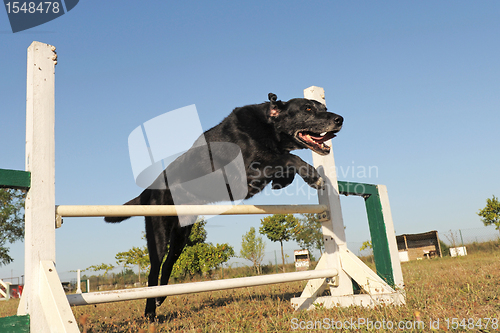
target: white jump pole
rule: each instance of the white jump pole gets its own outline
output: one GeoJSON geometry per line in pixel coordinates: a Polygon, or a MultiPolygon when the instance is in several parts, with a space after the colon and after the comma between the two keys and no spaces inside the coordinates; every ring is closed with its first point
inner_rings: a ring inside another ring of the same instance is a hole
{"type": "Polygon", "coordinates": [[[84,305],[105,303],[150,298],[162,297],[211,291],[239,288],[306,280],[320,278],[333,278],[338,274],[337,270],[333,269],[327,270],[316,270],[288,273],[229,279],[170,285],[109,291],[67,295],[68,300],[71,305],[84,305]]]}
{"type": "Polygon", "coordinates": [[[283,214],[306,213],[316,213],[318,214],[327,212],[328,208],[326,205],[175,205],[79,205],[62,205],[56,207],[56,215],[63,217],[80,217],[117,216],[168,216],[191,215],[230,215],[253,214],[283,214]]]}

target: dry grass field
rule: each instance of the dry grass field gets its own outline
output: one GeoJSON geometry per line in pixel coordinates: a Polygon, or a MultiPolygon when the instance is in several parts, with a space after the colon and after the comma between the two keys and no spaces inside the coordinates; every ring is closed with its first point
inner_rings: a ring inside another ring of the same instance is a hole
{"type": "MultiPolygon", "coordinates": [[[[329,331],[384,332],[407,331],[417,332],[446,331],[494,332],[500,330],[500,249],[494,251],[472,254],[466,257],[424,260],[404,263],[403,267],[407,296],[407,305],[398,307],[386,306],[370,309],[357,307],[326,309],[319,305],[314,311],[294,312],[288,300],[300,294],[305,282],[195,294],[168,298],[158,311],[158,322],[151,327],[142,316],[145,300],[77,307],[73,308],[75,316],[79,321],[82,331],[89,333],[98,332],[270,332],[309,331],[320,332],[329,331]]],[[[15,315],[18,301],[12,300],[0,304],[0,317],[15,315]]]]}

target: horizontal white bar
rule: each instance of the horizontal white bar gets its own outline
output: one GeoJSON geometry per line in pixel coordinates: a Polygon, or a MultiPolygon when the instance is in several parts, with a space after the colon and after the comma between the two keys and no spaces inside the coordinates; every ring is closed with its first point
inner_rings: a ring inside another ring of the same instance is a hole
{"type": "Polygon", "coordinates": [[[62,217],[86,217],[107,216],[111,217],[122,216],[168,216],[191,215],[229,215],[252,214],[282,214],[305,213],[322,213],[327,211],[327,205],[314,205],[175,205],[112,205],[108,206],[104,205],[64,205],[56,206],[56,214],[62,217]]]}
{"type": "Polygon", "coordinates": [[[71,305],[84,305],[105,303],[148,298],[162,297],[194,293],[228,289],[257,286],[321,278],[330,278],[336,276],[338,273],[336,269],[331,269],[327,270],[314,270],[308,271],[248,277],[210,281],[170,285],[108,291],[79,294],[72,294],[67,296],[68,300],[71,305]]]}

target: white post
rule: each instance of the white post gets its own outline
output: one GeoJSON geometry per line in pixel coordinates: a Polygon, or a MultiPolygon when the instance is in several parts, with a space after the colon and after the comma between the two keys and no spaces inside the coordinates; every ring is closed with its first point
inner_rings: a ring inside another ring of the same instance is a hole
{"type": "Polygon", "coordinates": [[[32,322],[37,321],[40,315],[41,307],[39,303],[38,294],[40,277],[39,266],[41,260],[55,261],[55,230],[53,224],[55,213],[52,208],[55,204],[55,177],[54,173],[55,159],[54,130],[54,120],[55,66],[52,58],[55,54],[51,45],[33,42],[28,49],[27,81],[26,114],[26,159],[25,163],[26,171],[31,171],[31,186],[26,198],[25,207],[25,284],[23,295],[26,299],[26,309],[19,309],[20,312],[24,311],[30,314],[32,322]]]}
{"type": "Polygon", "coordinates": [[[26,125],[26,171],[31,171],[31,187],[27,194],[25,208],[25,287],[23,293],[23,299],[18,309],[18,314],[30,314],[30,332],[40,332],[67,331],[68,326],[72,331],[78,332],[78,328],[68,303],[64,312],[52,306],[62,306],[60,296],[64,293],[53,264],[55,260],[55,142],[54,135],[55,113],[55,68],[56,60],[55,47],[50,45],[34,41],[28,48],[27,74],[26,125]],[[60,322],[51,322],[46,315],[54,312],[62,315],[60,322]],[[46,299],[47,292],[51,294],[51,300],[46,299]],[[45,290],[53,286],[56,290],[45,290]],[[53,283],[56,279],[59,283],[53,283]]]}
{"type": "Polygon", "coordinates": [[[81,286],[81,272],[79,268],[77,271],[77,288],[76,292],[77,294],[81,294],[82,293],[81,286]]]}
{"type": "MultiPolygon", "coordinates": [[[[324,205],[328,205],[330,209],[330,219],[322,224],[322,230],[325,247],[325,252],[320,260],[318,269],[335,268],[339,271],[338,282],[338,287],[330,287],[331,296],[337,296],[352,295],[353,291],[351,279],[341,268],[342,267],[339,249],[347,250],[343,219],[342,215],[334,157],[332,148],[329,155],[323,156],[313,153],[313,159],[314,165],[327,184],[327,191],[318,191],[319,204],[324,205]]],[[[312,86],[304,90],[304,98],[315,100],[326,105],[324,89],[319,87],[312,86]]],[[[314,297],[321,293],[326,286],[322,281],[311,281],[306,287],[301,297],[314,297]]],[[[331,146],[331,140],[327,144],[331,146]]]]}

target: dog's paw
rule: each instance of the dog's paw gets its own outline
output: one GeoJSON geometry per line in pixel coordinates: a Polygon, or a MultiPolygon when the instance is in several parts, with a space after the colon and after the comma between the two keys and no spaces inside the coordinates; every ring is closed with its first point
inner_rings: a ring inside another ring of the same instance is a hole
{"type": "Polygon", "coordinates": [[[320,190],[324,190],[326,188],[326,184],[322,177],[320,176],[318,176],[315,182],[309,183],[310,186],[315,189],[320,190]]]}
{"type": "Polygon", "coordinates": [[[304,175],[303,176],[304,181],[311,187],[318,190],[323,190],[326,188],[325,181],[315,169],[311,167],[308,174],[304,175]]]}

